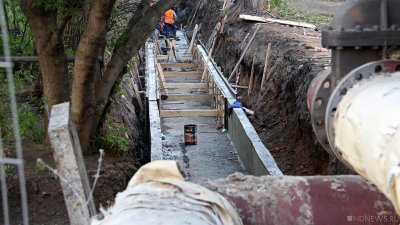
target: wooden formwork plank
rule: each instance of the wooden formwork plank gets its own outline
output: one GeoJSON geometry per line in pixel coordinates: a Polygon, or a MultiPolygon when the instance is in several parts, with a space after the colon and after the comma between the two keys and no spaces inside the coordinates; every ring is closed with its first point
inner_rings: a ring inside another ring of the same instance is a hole
{"type": "Polygon", "coordinates": [[[200,72],[195,71],[185,72],[178,72],[174,71],[172,72],[164,71],[164,76],[192,76],[201,77],[202,73],[200,72]]]}
{"type": "Polygon", "coordinates": [[[195,117],[199,116],[210,117],[218,117],[220,113],[218,110],[161,110],[160,112],[160,116],[165,118],[166,117],[195,117]]]}
{"type": "Polygon", "coordinates": [[[133,86],[137,101],[138,101],[139,106],[142,112],[143,111],[145,110],[140,94],[138,87],[132,78],[131,79],[131,83],[132,81],[133,86]]]}
{"type": "MultiPolygon", "coordinates": [[[[177,56],[178,59],[182,61],[192,61],[193,59],[193,57],[191,56],[177,56]]],[[[167,60],[169,59],[168,56],[164,55],[158,55],[157,58],[159,60],[167,60]]]]}
{"type": "Polygon", "coordinates": [[[211,95],[203,94],[195,95],[191,94],[193,95],[187,94],[189,95],[181,94],[170,94],[165,96],[166,99],[164,100],[171,101],[192,101],[190,100],[197,101],[204,101],[209,100],[211,99],[211,95]]]}
{"type": "Polygon", "coordinates": [[[193,88],[194,89],[207,89],[208,87],[209,86],[205,83],[166,83],[165,86],[165,88],[176,88],[189,89],[193,88]]]}
{"type": "Polygon", "coordinates": [[[162,68],[197,68],[200,66],[196,63],[161,63],[162,68]]]}
{"type": "MultiPolygon", "coordinates": [[[[161,63],[157,63],[156,67],[157,66],[158,73],[161,80],[161,84],[164,89],[166,89],[166,81],[164,75],[163,70],[160,64],[161,63]]],[[[165,90],[166,92],[167,94],[167,90],[165,90]]]]}

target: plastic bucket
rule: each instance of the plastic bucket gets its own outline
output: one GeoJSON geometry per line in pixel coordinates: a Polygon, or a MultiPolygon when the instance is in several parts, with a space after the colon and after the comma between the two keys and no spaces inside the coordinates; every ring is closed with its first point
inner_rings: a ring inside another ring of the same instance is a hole
{"type": "Polygon", "coordinates": [[[184,137],[185,145],[196,145],[197,143],[197,125],[191,124],[187,124],[189,125],[184,125],[184,137]]]}

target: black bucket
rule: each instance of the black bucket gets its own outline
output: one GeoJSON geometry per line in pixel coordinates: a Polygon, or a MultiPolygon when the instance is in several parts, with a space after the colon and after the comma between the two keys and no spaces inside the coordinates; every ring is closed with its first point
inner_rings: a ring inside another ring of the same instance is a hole
{"type": "Polygon", "coordinates": [[[187,124],[189,125],[184,125],[184,137],[185,145],[196,145],[197,143],[197,125],[191,124],[187,124]]]}

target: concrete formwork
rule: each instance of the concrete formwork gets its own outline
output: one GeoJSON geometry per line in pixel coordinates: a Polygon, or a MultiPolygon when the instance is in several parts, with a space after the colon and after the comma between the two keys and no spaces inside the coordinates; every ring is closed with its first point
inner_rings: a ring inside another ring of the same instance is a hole
{"type": "MultiPolygon", "coordinates": [[[[269,151],[264,145],[258,135],[251,123],[242,109],[233,109],[231,115],[228,114],[226,127],[228,128],[230,138],[234,144],[239,155],[247,171],[253,175],[268,175],[279,176],[283,175],[269,151]]],[[[208,57],[206,50],[204,49],[202,45],[197,45],[197,50],[200,56],[201,64],[206,65],[210,74],[210,75],[226,100],[227,105],[233,104],[236,100],[235,93],[229,88],[229,84],[218,69],[214,61],[208,57]]]]}

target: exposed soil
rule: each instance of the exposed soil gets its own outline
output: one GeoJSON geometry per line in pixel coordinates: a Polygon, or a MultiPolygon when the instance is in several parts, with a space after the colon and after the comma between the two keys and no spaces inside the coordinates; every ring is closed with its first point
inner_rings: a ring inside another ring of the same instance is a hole
{"type": "MultiPolygon", "coordinates": [[[[68,216],[65,206],[64,199],[59,179],[49,171],[40,170],[36,165],[37,158],[41,158],[47,163],[49,163],[54,169],[51,149],[47,148],[42,145],[28,144],[24,146],[25,169],[26,173],[29,211],[30,215],[30,224],[58,225],[69,224],[68,216]]],[[[97,209],[100,205],[105,206],[111,205],[116,194],[125,189],[128,182],[137,169],[139,165],[134,162],[134,157],[124,156],[106,156],[104,158],[103,165],[100,172],[100,176],[94,193],[97,209]]],[[[22,217],[20,205],[19,187],[18,180],[16,175],[9,175],[7,179],[11,224],[21,224],[22,217]]],[[[85,157],[86,165],[91,184],[93,183],[94,177],[98,163],[98,155],[85,157]]],[[[0,221],[3,221],[1,214],[0,221]]]]}
{"type": "MultiPolygon", "coordinates": [[[[249,96],[246,89],[240,89],[238,98],[249,108],[255,111],[255,115],[250,118],[263,142],[271,152],[284,174],[295,175],[337,174],[342,173],[344,168],[335,160],[331,160],[328,154],[322,149],[314,135],[310,122],[310,116],[306,101],[307,88],[314,77],[320,72],[330,66],[329,53],[320,48],[320,32],[275,24],[263,24],[252,44],[247,52],[241,65],[239,85],[245,86],[249,85],[251,67],[254,57],[255,63],[255,87],[249,96]],[[268,80],[265,90],[260,90],[267,44],[272,43],[272,50],[271,59],[268,66],[268,80]]],[[[239,0],[229,9],[223,33],[218,37],[214,58],[224,71],[225,76],[229,76],[255,29],[255,23],[240,20],[237,16],[243,13],[254,15],[255,10],[249,1],[239,0]]],[[[189,30],[196,24],[201,24],[201,39],[205,44],[216,23],[222,21],[219,10],[222,6],[222,2],[208,0],[204,5],[200,7],[194,20],[189,30]]],[[[193,12],[199,6],[188,2],[193,12]]],[[[190,16],[190,10],[183,11],[190,16]]]]}

